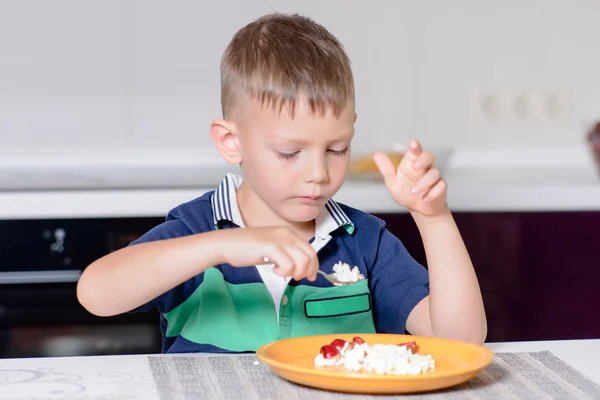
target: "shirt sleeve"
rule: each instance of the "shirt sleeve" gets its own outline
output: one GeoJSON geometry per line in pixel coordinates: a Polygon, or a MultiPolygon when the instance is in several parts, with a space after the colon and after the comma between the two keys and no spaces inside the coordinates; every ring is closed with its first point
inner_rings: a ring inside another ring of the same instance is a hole
{"type": "MultiPolygon", "coordinates": [[[[134,241],[129,244],[129,246],[134,246],[138,244],[170,239],[190,235],[192,234],[191,230],[179,219],[170,219],[155,227],[134,241]]],[[[147,303],[131,311],[132,312],[142,312],[157,308],[162,313],[166,312],[177,305],[183,285],[183,284],[161,295],[147,303]]]]}
{"type": "Polygon", "coordinates": [[[384,227],[381,233],[376,259],[371,272],[370,282],[373,301],[373,311],[376,329],[380,333],[406,334],[406,322],[410,313],[417,304],[429,294],[429,278],[427,269],[416,261],[409,253],[400,240],[384,227]]]}

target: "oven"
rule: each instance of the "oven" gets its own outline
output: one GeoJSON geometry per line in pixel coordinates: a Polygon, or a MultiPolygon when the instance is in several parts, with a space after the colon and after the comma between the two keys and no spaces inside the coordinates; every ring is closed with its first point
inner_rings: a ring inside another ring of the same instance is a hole
{"type": "Polygon", "coordinates": [[[0,220],[0,358],[11,357],[76,356],[86,355],[160,353],[161,343],[157,312],[134,313],[111,317],[96,317],[87,312],[78,302],[76,296],[76,282],[87,265],[102,256],[125,246],[156,225],[162,222],[163,218],[80,218],[68,219],[0,220]]]}

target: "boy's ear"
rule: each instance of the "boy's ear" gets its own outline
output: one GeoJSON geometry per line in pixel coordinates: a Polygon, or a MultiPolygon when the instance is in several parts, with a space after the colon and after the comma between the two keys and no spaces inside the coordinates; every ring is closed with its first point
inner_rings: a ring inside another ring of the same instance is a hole
{"type": "Polygon", "coordinates": [[[235,130],[235,126],[233,122],[228,121],[221,119],[217,119],[212,122],[210,129],[212,139],[218,151],[229,164],[240,164],[242,160],[241,155],[239,151],[238,140],[235,130]]]}
{"type": "Polygon", "coordinates": [[[355,113],[354,116],[354,122],[356,122],[357,118],[357,113],[355,113]]]}

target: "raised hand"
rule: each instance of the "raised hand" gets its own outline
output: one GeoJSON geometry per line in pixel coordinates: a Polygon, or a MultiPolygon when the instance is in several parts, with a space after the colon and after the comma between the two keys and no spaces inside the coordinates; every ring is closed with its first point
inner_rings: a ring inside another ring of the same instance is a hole
{"type": "Polygon", "coordinates": [[[447,190],[446,182],[441,178],[440,173],[434,166],[434,155],[429,152],[424,152],[420,143],[416,141],[410,141],[408,149],[397,168],[385,154],[381,153],[374,154],[374,160],[384,179],[387,188],[395,201],[400,205],[407,208],[411,211],[427,216],[435,216],[446,208],[447,190]]]}

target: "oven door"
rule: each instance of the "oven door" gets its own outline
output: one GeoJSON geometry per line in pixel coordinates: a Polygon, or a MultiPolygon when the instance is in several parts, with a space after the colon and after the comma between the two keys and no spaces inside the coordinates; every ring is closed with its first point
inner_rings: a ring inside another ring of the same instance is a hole
{"type": "Polygon", "coordinates": [[[94,316],[81,307],[76,296],[76,284],[82,272],[90,263],[108,253],[123,247],[163,219],[119,219],[39,220],[0,221],[0,358],[9,357],[77,356],[86,355],[155,353],[160,352],[161,342],[157,312],[128,314],[107,318],[94,316]]]}

